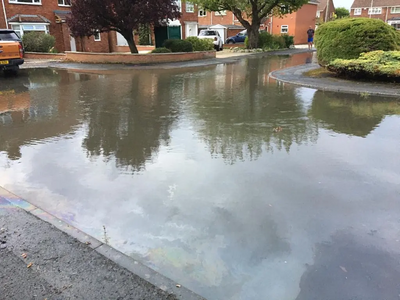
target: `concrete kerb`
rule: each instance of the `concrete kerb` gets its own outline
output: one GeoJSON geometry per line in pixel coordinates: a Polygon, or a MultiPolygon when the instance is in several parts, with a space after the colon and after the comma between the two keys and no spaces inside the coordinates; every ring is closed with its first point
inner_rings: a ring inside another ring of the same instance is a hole
{"type": "Polygon", "coordinates": [[[348,93],[353,94],[361,94],[366,93],[369,95],[383,96],[396,97],[400,97],[400,89],[394,89],[385,84],[372,84],[368,82],[356,82],[343,79],[338,79],[320,78],[313,78],[302,75],[307,72],[321,67],[317,64],[307,64],[287,68],[274,71],[269,74],[270,78],[282,82],[295,85],[312,88],[324,91],[348,93]]]}
{"type": "Polygon", "coordinates": [[[49,223],[61,231],[72,237],[91,248],[101,255],[112,261],[117,265],[127,270],[162,290],[175,295],[179,299],[186,300],[204,300],[206,299],[179,284],[130,257],[80,230],[51,214],[43,210],[22,198],[14,194],[2,187],[0,187],[0,208],[5,207],[25,210],[29,214],[33,215],[45,222],[49,223]]]}

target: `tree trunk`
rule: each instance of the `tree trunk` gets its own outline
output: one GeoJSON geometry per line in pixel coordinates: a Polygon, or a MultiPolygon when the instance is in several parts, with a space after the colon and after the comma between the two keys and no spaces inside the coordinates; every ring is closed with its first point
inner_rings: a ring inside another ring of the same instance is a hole
{"type": "Polygon", "coordinates": [[[138,50],[135,43],[134,39],[133,30],[129,30],[131,31],[127,31],[121,32],[121,33],[128,43],[131,53],[138,53],[138,50]]]}
{"type": "Polygon", "coordinates": [[[250,49],[254,49],[258,48],[259,40],[259,30],[260,24],[256,23],[253,23],[248,29],[247,27],[248,41],[248,48],[250,49]]]}

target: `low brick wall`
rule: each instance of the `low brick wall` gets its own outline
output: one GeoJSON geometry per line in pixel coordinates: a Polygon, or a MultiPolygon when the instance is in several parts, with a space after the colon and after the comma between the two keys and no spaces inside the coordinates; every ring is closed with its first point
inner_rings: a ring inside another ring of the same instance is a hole
{"type": "Polygon", "coordinates": [[[133,54],[111,53],[99,53],[77,52],[66,52],[66,60],[68,61],[84,63],[111,63],[134,64],[149,64],[158,63],[181,62],[187,61],[209,59],[216,58],[216,51],[207,51],[205,52],[177,53],[144,54],[133,54]]]}
{"type": "Polygon", "coordinates": [[[66,55],[63,53],[48,53],[30,52],[25,52],[24,54],[24,58],[27,59],[47,59],[62,60],[66,58],[66,55]]]}
{"type": "MultiPolygon", "coordinates": [[[[115,46],[113,51],[116,52],[121,52],[130,53],[130,51],[129,46],[117,46],[119,45],[115,46]]],[[[138,52],[139,51],[151,51],[156,47],[154,46],[149,46],[137,45],[138,52]]]]}

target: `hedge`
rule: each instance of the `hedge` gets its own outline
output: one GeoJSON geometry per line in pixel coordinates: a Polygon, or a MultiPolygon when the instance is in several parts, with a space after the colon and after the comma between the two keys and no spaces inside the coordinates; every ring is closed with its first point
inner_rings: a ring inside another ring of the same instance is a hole
{"type": "Polygon", "coordinates": [[[361,54],[359,58],[350,60],[338,59],[335,60],[326,67],[331,71],[341,76],[344,76],[352,78],[364,78],[393,81],[400,82],[400,51],[375,51],[361,54]]]}
{"type": "Polygon", "coordinates": [[[164,47],[170,49],[172,53],[173,52],[193,52],[193,47],[191,43],[185,40],[175,39],[169,39],[164,42],[164,47]]]}
{"type": "Polygon", "coordinates": [[[151,53],[169,53],[173,52],[169,49],[164,47],[159,47],[161,48],[156,48],[151,51],[151,53]]]}
{"type": "MultiPolygon", "coordinates": [[[[294,44],[294,38],[293,36],[285,35],[273,35],[265,31],[264,31],[259,34],[259,39],[258,48],[260,48],[268,50],[274,50],[288,48],[292,45],[294,44]]],[[[245,41],[245,45],[248,49],[248,37],[246,37],[245,41]]]]}
{"type": "Polygon", "coordinates": [[[355,59],[359,57],[361,53],[379,50],[390,51],[395,50],[399,50],[400,40],[400,33],[396,31],[393,27],[378,19],[360,18],[346,18],[325,23],[319,26],[315,34],[315,45],[317,49],[317,57],[320,64],[325,66],[336,59],[355,59]]]}
{"type": "Polygon", "coordinates": [[[43,33],[39,32],[31,32],[24,34],[22,40],[24,45],[25,51],[30,52],[43,52],[47,53],[54,49],[55,41],[55,37],[48,34],[43,33]]]}
{"type": "Polygon", "coordinates": [[[197,37],[189,37],[185,40],[191,43],[193,47],[193,51],[209,51],[214,49],[214,45],[212,40],[210,39],[200,39],[197,37]]]}

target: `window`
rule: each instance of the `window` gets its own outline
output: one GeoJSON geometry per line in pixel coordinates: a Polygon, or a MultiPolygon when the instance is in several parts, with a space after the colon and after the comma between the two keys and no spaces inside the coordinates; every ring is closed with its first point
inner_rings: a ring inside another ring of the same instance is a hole
{"type": "Polygon", "coordinates": [[[381,14],[382,12],[382,8],[380,7],[372,7],[371,9],[370,7],[368,13],[371,14],[381,14]]]}
{"type": "Polygon", "coordinates": [[[354,11],[354,15],[361,15],[362,11],[362,9],[360,8],[355,8],[354,11]]]}
{"type": "Polygon", "coordinates": [[[94,34],[94,41],[101,41],[101,34],[97,29],[96,32],[94,34]]]}
{"type": "Polygon", "coordinates": [[[71,0],[58,0],[58,5],[61,6],[71,6],[71,0]]]}
{"type": "Polygon", "coordinates": [[[215,15],[218,16],[225,16],[226,14],[226,10],[223,10],[215,12],[215,15]]]}
{"type": "Polygon", "coordinates": [[[9,0],[9,3],[20,4],[32,4],[41,5],[41,0],[9,0]]]}
{"type": "Polygon", "coordinates": [[[400,30],[400,24],[392,24],[391,26],[395,28],[396,30],[400,30]]]}
{"type": "Polygon", "coordinates": [[[198,16],[201,17],[205,17],[207,15],[207,11],[203,9],[199,9],[198,12],[198,16]]]}
{"type": "Polygon", "coordinates": [[[2,32],[0,29],[0,42],[1,40],[10,41],[19,41],[19,37],[13,32],[2,32]]]}
{"type": "Polygon", "coordinates": [[[190,2],[186,2],[186,12],[189,13],[194,13],[194,4],[190,2]]]}
{"type": "Polygon", "coordinates": [[[400,7],[392,7],[391,9],[391,13],[394,14],[400,13],[400,7]]]}
{"type": "Polygon", "coordinates": [[[26,33],[34,31],[37,32],[42,32],[48,34],[49,32],[49,28],[48,24],[35,24],[25,23],[27,24],[21,23],[10,23],[10,26],[11,24],[13,30],[16,32],[19,37],[21,37],[26,33]]]}
{"type": "Polygon", "coordinates": [[[281,34],[287,34],[288,32],[288,25],[281,25],[281,34]]]}

